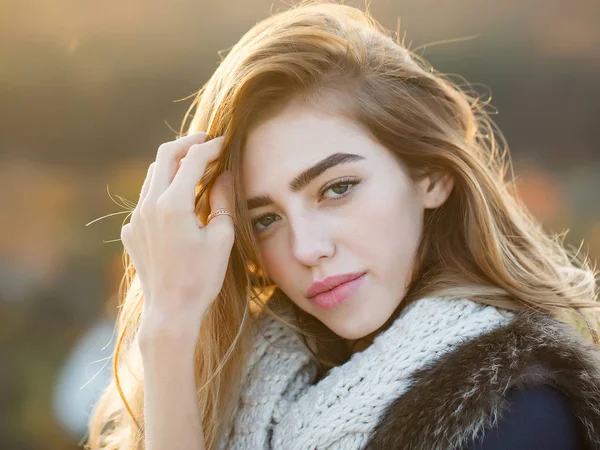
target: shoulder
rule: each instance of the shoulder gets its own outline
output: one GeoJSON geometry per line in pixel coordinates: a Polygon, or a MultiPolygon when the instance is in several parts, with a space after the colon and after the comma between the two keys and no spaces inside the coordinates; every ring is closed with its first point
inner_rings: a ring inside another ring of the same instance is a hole
{"type": "Polygon", "coordinates": [[[496,425],[481,432],[464,450],[495,450],[510,448],[514,450],[525,449],[564,450],[581,449],[583,440],[579,423],[572,410],[571,402],[564,393],[548,385],[537,385],[510,389],[507,395],[510,404],[496,425]]]}
{"type": "MultiPolygon", "coordinates": [[[[570,325],[540,314],[529,311],[519,313],[506,325],[464,342],[453,350],[413,373],[411,387],[390,404],[371,438],[369,449],[398,448],[422,449],[441,448],[463,448],[473,442],[474,437],[483,435],[483,431],[499,426],[498,431],[516,430],[514,423],[526,421],[562,420],[564,425],[574,418],[582,426],[582,434],[593,449],[600,449],[600,350],[570,325]],[[544,410],[560,408],[559,415],[542,417],[544,410]],[[399,435],[403,437],[404,447],[389,446],[397,441],[399,435]],[[514,413],[518,419],[510,420],[514,413]]],[[[520,429],[533,427],[530,421],[520,429]]],[[[545,425],[545,428],[556,427],[558,432],[559,425],[545,425]]]]}

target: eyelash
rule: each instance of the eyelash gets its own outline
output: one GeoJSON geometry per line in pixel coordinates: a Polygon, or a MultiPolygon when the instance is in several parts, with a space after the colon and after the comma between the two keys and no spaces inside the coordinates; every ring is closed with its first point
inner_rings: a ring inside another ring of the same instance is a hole
{"type": "MultiPolygon", "coordinates": [[[[349,186],[348,190],[344,193],[335,198],[330,198],[327,200],[337,201],[350,195],[353,191],[355,186],[360,183],[360,179],[354,178],[342,178],[324,186],[319,193],[319,197],[322,198],[323,194],[329,190],[336,187],[341,186],[349,186]]],[[[270,226],[270,224],[265,226],[262,230],[257,230],[256,227],[259,221],[267,217],[273,216],[275,214],[265,214],[256,218],[251,222],[256,231],[260,232],[263,231],[270,226]]]]}

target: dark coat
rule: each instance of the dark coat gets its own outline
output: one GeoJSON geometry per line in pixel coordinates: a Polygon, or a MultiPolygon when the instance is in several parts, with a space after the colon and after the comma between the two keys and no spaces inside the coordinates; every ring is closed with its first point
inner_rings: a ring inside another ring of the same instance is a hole
{"type": "Polygon", "coordinates": [[[573,412],[579,423],[588,449],[600,450],[600,347],[585,339],[572,326],[532,311],[516,313],[514,319],[508,324],[464,343],[413,374],[410,388],[387,408],[383,419],[374,430],[366,450],[408,449],[413,450],[458,450],[468,447],[483,430],[493,427],[507,413],[509,402],[506,392],[514,388],[548,385],[562,392],[569,401],[573,412]]]}

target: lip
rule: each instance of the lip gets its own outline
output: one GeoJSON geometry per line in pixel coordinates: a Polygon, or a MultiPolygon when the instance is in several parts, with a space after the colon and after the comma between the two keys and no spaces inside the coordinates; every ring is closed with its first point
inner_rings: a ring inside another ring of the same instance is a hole
{"type": "MultiPolygon", "coordinates": [[[[321,308],[327,309],[332,308],[342,303],[354,293],[362,283],[364,281],[366,273],[360,273],[356,274],[349,274],[335,278],[331,277],[331,281],[326,281],[330,279],[330,277],[322,281],[331,285],[336,284],[332,289],[321,291],[320,293],[308,298],[312,303],[321,308]],[[341,279],[347,280],[345,282],[339,283],[341,279]]],[[[317,285],[313,289],[322,289],[325,284],[317,285]]]]}
{"type": "Polygon", "coordinates": [[[331,276],[319,281],[313,282],[307,290],[306,293],[306,297],[310,299],[311,298],[323,292],[328,291],[343,283],[351,281],[359,277],[366,272],[352,272],[354,273],[349,273],[331,276]]]}

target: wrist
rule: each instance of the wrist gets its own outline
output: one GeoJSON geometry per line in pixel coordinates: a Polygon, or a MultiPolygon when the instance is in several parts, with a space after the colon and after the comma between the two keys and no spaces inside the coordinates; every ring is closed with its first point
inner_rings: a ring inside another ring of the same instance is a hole
{"type": "Polygon", "coordinates": [[[138,335],[138,342],[140,350],[143,354],[149,351],[179,351],[187,349],[194,350],[198,339],[200,328],[204,314],[176,313],[173,310],[166,313],[159,312],[155,310],[149,311],[143,313],[138,335]]]}

